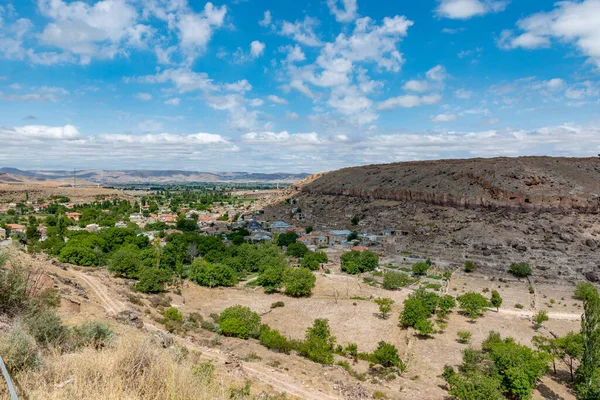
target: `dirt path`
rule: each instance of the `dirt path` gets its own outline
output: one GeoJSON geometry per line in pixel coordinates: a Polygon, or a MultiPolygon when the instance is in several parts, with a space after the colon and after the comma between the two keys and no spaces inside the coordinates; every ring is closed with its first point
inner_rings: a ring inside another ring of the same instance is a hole
{"type": "MultiPolygon", "coordinates": [[[[344,397],[332,396],[322,392],[309,390],[311,388],[305,388],[296,383],[290,381],[291,377],[283,373],[276,371],[272,368],[260,365],[249,366],[244,364],[242,367],[243,371],[257,380],[272,387],[276,390],[302,399],[313,400],[339,400],[344,397]]],[[[72,271],[73,275],[85,283],[93,292],[100,301],[108,313],[116,314],[127,309],[126,305],[112,297],[105,285],[100,282],[96,277],[77,271],[72,271]]],[[[187,347],[193,348],[199,351],[209,359],[213,360],[217,360],[224,363],[229,360],[229,356],[225,353],[217,349],[201,346],[194,343],[188,339],[182,339],[187,347]]],[[[151,323],[145,321],[144,327],[149,331],[161,332],[167,334],[167,331],[151,323]]]]}
{"type": "MultiPolygon", "coordinates": [[[[548,317],[551,319],[562,320],[571,320],[576,321],[581,319],[581,314],[573,313],[548,313],[548,317]]],[[[530,318],[537,312],[532,310],[528,311],[514,310],[503,309],[498,310],[499,314],[511,315],[519,317],[530,318]]]]}
{"type": "Polygon", "coordinates": [[[122,302],[113,298],[109,293],[106,287],[102,283],[98,282],[97,278],[87,274],[81,272],[75,271],[71,271],[75,276],[83,281],[86,285],[90,287],[96,296],[100,299],[102,304],[108,313],[113,314],[117,314],[122,311],[126,310],[127,308],[122,302]]]}

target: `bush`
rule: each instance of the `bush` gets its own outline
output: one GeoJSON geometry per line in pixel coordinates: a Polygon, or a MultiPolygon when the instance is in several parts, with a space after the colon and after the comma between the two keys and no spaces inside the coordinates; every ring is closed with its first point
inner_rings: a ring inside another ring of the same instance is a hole
{"type": "Polygon", "coordinates": [[[304,268],[288,268],[284,274],[283,283],[285,289],[284,294],[295,297],[306,297],[310,296],[315,285],[316,279],[312,272],[308,269],[304,268]]]}
{"type": "Polygon", "coordinates": [[[287,354],[292,350],[292,345],[279,331],[271,329],[267,326],[264,326],[260,335],[259,340],[261,344],[269,349],[287,354]]]}
{"type": "Polygon", "coordinates": [[[271,293],[276,291],[281,285],[283,281],[284,277],[284,273],[286,269],[285,264],[278,262],[274,262],[274,263],[263,268],[258,277],[256,281],[259,285],[264,287],[266,293],[271,293]]]}
{"type": "Polygon", "coordinates": [[[421,300],[410,298],[404,301],[404,307],[402,312],[400,315],[400,322],[402,326],[407,327],[413,327],[420,321],[429,317],[430,313],[427,307],[421,300]]]}
{"type": "Polygon", "coordinates": [[[412,278],[405,274],[397,272],[390,271],[386,271],[383,275],[383,283],[382,285],[384,289],[391,290],[395,290],[410,285],[415,281],[412,278]]]}
{"type": "Polygon", "coordinates": [[[182,313],[176,308],[174,307],[169,307],[163,314],[164,317],[169,320],[176,321],[182,321],[183,319],[182,313]]]}
{"type": "Polygon", "coordinates": [[[276,244],[281,247],[287,247],[296,242],[299,236],[294,232],[287,232],[279,235],[277,238],[276,244]]]}
{"type": "Polygon", "coordinates": [[[436,332],[434,328],[433,323],[428,319],[421,319],[415,323],[414,327],[417,331],[420,336],[428,336],[436,332]]]}
{"type": "MultiPolygon", "coordinates": [[[[27,274],[21,270],[8,270],[0,269],[0,314],[5,314],[14,315],[25,310],[29,299],[28,294],[28,287],[27,274]]],[[[0,262],[0,267],[1,267],[3,262],[0,262]]]]}
{"type": "Polygon", "coordinates": [[[41,360],[39,354],[35,341],[32,337],[25,333],[19,325],[13,325],[7,333],[0,336],[0,353],[10,374],[13,374],[18,372],[35,368],[41,364],[41,360]]]}
{"type": "Polygon", "coordinates": [[[419,262],[412,265],[412,273],[418,276],[423,276],[427,275],[427,271],[429,270],[430,266],[425,262],[419,262]]]}
{"type": "Polygon", "coordinates": [[[529,263],[523,262],[519,262],[521,263],[514,263],[510,265],[509,270],[512,274],[518,277],[526,277],[530,275],[531,275],[531,267],[529,263]]]}
{"type": "Polygon", "coordinates": [[[334,360],[334,351],[335,339],[331,334],[327,319],[316,319],[313,324],[313,326],[307,329],[305,340],[299,345],[299,354],[304,357],[321,364],[332,365],[334,360]]]}
{"type": "Polygon", "coordinates": [[[383,319],[387,319],[388,316],[391,311],[392,307],[392,303],[393,305],[395,301],[389,298],[379,298],[374,300],[375,303],[379,306],[379,310],[381,315],[383,319]]]}
{"type": "Polygon", "coordinates": [[[76,348],[90,346],[98,350],[107,346],[112,340],[114,336],[113,333],[108,324],[104,323],[90,321],[73,328],[74,343],[76,348]]]}
{"type": "Polygon", "coordinates": [[[212,287],[223,286],[228,287],[233,286],[237,282],[236,277],[236,272],[230,267],[224,264],[213,264],[200,259],[195,259],[191,265],[190,274],[190,279],[202,286],[212,287]]]}
{"type": "Polygon", "coordinates": [[[224,310],[219,317],[219,325],[223,335],[247,339],[251,337],[255,338],[259,336],[260,332],[260,316],[248,307],[239,305],[235,305],[224,310]]]}
{"type": "Polygon", "coordinates": [[[464,271],[468,273],[474,272],[477,268],[476,264],[474,262],[470,261],[466,261],[464,264],[464,271]]]}
{"type": "Polygon", "coordinates": [[[394,346],[383,341],[378,342],[378,348],[374,351],[370,358],[373,363],[381,365],[386,368],[395,367],[401,368],[402,362],[398,353],[398,351],[394,346]]]}
{"type": "Polygon", "coordinates": [[[457,332],[458,341],[461,343],[466,344],[468,344],[471,338],[472,334],[471,332],[462,330],[457,332]]]}
{"type": "Polygon", "coordinates": [[[70,337],[70,331],[68,327],[62,323],[61,319],[56,314],[53,310],[42,310],[28,316],[25,321],[29,332],[41,346],[51,346],[62,347],[66,344],[70,337]]]}
{"type": "Polygon", "coordinates": [[[592,284],[588,282],[579,282],[576,286],[576,291],[575,289],[574,295],[577,299],[582,300],[587,300],[593,296],[598,292],[595,286],[592,284]]]}
{"type": "Polygon", "coordinates": [[[379,261],[379,257],[371,251],[366,250],[362,252],[352,251],[344,253],[341,257],[341,267],[342,271],[351,274],[356,274],[374,270],[378,267],[379,261]]]}
{"type": "Polygon", "coordinates": [[[144,268],[139,274],[139,280],[135,285],[136,290],[145,293],[159,293],[164,291],[164,285],[171,281],[171,273],[167,270],[156,268],[144,268]]]}
{"type": "Polygon", "coordinates": [[[286,306],[284,305],[286,304],[282,301],[278,301],[273,303],[272,303],[270,308],[272,309],[282,307],[286,306]]]}
{"type": "Polygon", "coordinates": [[[545,310],[541,310],[533,316],[533,318],[534,324],[536,329],[540,328],[543,324],[545,322],[549,320],[548,314],[545,310]]]}

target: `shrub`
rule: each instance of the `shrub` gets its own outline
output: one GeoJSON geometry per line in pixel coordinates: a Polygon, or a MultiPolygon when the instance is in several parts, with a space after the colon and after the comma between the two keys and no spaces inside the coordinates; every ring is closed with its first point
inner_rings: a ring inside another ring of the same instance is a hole
{"type": "Polygon", "coordinates": [[[328,322],[326,319],[316,319],[313,324],[313,326],[307,329],[305,340],[299,345],[299,354],[304,357],[321,364],[332,365],[334,360],[334,351],[335,339],[331,334],[328,322]]]}
{"type": "Polygon", "coordinates": [[[7,333],[0,336],[0,352],[8,370],[12,374],[25,370],[36,368],[40,365],[41,361],[37,347],[34,339],[23,331],[19,325],[13,325],[7,333]]]}
{"type": "Polygon", "coordinates": [[[407,327],[414,327],[420,320],[427,319],[430,314],[428,309],[426,305],[421,301],[417,299],[412,299],[410,298],[404,301],[404,307],[402,312],[400,315],[400,322],[402,326],[407,327]]]}
{"type": "Polygon", "coordinates": [[[299,236],[294,232],[287,232],[279,235],[277,238],[276,244],[281,247],[288,247],[292,244],[296,242],[299,236]]]}
{"type": "Polygon", "coordinates": [[[226,336],[239,337],[237,338],[247,339],[251,337],[255,338],[259,336],[260,332],[260,316],[248,307],[239,305],[235,305],[224,310],[219,317],[219,325],[222,333],[226,336]]]}
{"type": "Polygon", "coordinates": [[[66,344],[70,337],[70,331],[68,327],[62,323],[61,319],[56,314],[53,310],[43,310],[28,316],[25,321],[29,332],[41,346],[52,346],[61,347],[66,344]]]}
{"type": "Polygon", "coordinates": [[[464,271],[468,273],[474,272],[477,268],[476,264],[471,261],[466,261],[464,264],[464,271]]]}
{"type": "Polygon", "coordinates": [[[284,294],[295,297],[305,297],[310,296],[315,285],[316,279],[312,272],[308,269],[304,268],[288,268],[284,274],[283,283],[285,289],[284,294]]]}
{"type": "MultiPolygon", "coordinates": [[[[29,298],[28,293],[29,286],[26,273],[21,270],[10,270],[0,269],[0,314],[5,314],[14,315],[26,309],[29,298]]],[[[1,268],[5,258],[3,257],[0,261],[0,266],[1,268]]],[[[2,257],[1,252],[0,257],[2,257]]]]}
{"type": "Polygon", "coordinates": [[[105,323],[89,321],[73,328],[73,334],[75,343],[75,347],[91,346],[97,350],[106,347],[112,340],[114,335],[109,325],[105,323]]]}
{"type": "Polygon", "coordinates": [[[379,257],[371,251],[366,250],[362,252],[352,251],[344,253],[341,257],[341,267],[342,271],[351,274],[356,274],[369,271],[372,271],[376,269],[379,263],[379,257]]]}
{"type": "Polygon", "coordinates": [[[510,265],[509,270],[512,274],[518,277],[526,277],[530,275],[531,275],[531,267],[529,263],[523,262],[519,262],[521,263],[514,263],[510,265]]]}
{"type": "Polygon", "coordinates": [[[543,324],[545,322],[549,320],[548,314],[545,310],[541,310],[533,316],[534,326],[535,324],[536,329],[540,328],[543,324]]]}
{"type": "Polygon", "coordinates": [[[493,290],[492,293],[490,301],[490,304],[498,310],[501,305],[503,302],[503,300],[499,293],[495,290],[493,290]]]}
{"type": "Polygon", "coordinates": [[[272,329],[267,326],[264,326],[259,337],[259,340],[261,344],[271,350],[289,354],[292,348],[292,344],[278,331],[272,329]]]}
{"type": "Polygon", "coordinates": [[[388,316],[391,311],[392,305],[393,303],[394,305],[394,300],[393,300],[389,298],[379,298],[374,300],[375,303],[379,306],[379,310],[383,319],[387,319],[388,316]]]}
{"type": "Polygon", "coordinates": [[[596,287],[592,284],[588,282],[581,282],[577,283],[576,288],[574,294],[575,297],[580,300],[587,300],[597,293],[597,291],[596,287]]]}
{"type": "Polygon", "coordinates": [[[373,352],[370,358],[373,363],[381,365],[386,368],[395,367],[401,368],[402,361],[395,346],[392,345],[381,340],[378,344],[378,348],[373,352]]]}
{"type": "Polygon", "coordinates": [[[412,273],[418,276],[422,276],[427,275],[427,272],[431,266],[424,262],[419,262],[412,265],[412,273]]]}
{"type": "Polygon", "coordinates": [[[466,344],[468,344],[471,338],[472,334],[471,332],[462,330],[457,332],[458,341],[461,343],[466,344]]]}
{"type": "Polygon", "coordinates": [[[137,278],[142,265],[139,249],[134,245],[129,245],[120,248],[111,256],[108,262],[108,270],[120,276],[128,278],[137,278]]]}
{"type": "Polygon", "coordinates": [[[286,306],[284,305],[286,304],[282,301],[278,301],[273,303],[272,303],[270,308],[272,309],[282,307],[286,306]]]}
{"type": "Polygon", "coordinates": [[[169,320],[176,321],[182,321],[183,319],[182,313],[176,308],[174,307],[169,307],[163,314],[164,317],[169,320]]]}
{"type": "Polygon", "coordinates": [[[415,323],[414,327],[417,331],[420,336],[428,336],[436,332],[435,331],[435,330],[432,322],[428,319],[421,319],[415,323]]]}
{"type": "Polygon", "coordinates": [[[449,295],[445,295],[440,298],[440,299],[438,303],[438,307],[437,314],[441,317],[445,317],[452,309],[456,307],[456,301],[454,297],[449,295]]]}
{"type": "Polygon", "coordinates": [[[164,285],[170,281],[171,281],[171,273],[167,270],[156,268],[143,268],[139,274],[139,280],[136,284],[135,288],[139,291],[145,293],[159,293],[164,291],[164,285]]]}
{"type": "Polygon", "coordinates": [[[386,271],[383,275],[383,283],[382,285],[384,289],[394,290],[410,285],[415,281],[412,278],[405,274],[397,272],[390,271],[386,271]]]}

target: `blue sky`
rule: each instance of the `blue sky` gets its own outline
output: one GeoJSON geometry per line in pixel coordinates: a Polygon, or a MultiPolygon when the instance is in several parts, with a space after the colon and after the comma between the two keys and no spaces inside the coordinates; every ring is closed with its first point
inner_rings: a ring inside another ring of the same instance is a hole
{"type": "Polygon", "coordinates": [[[600,0],[559,1],[443,0],[403,1],[330,0],[312,1],[241,0],[208,2],[187,0],[0,0],[0,166],[40,169],[101,168],[105,169],[140,168],[218,171],[317,172],[353,165],[427,159],[531,155],[592,156],[600,153],[600,0]]]}

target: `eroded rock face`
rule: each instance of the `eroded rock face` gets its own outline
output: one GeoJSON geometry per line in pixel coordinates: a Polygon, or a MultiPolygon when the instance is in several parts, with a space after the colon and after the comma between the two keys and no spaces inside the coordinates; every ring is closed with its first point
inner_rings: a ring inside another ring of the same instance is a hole
{"type": "Polygon", "coordinates": [[[455,207],[524,210],[551,210],[587,212],[594,212],[600,209],[600,158],[577,158],[524,157],[520,158],[509,158],[431,161],[402,163],[349,168],[331,172],[298,187],[301,192],[314,194],[357,197],[367,199],[423,202],[429,204],[455,207]]]}

